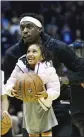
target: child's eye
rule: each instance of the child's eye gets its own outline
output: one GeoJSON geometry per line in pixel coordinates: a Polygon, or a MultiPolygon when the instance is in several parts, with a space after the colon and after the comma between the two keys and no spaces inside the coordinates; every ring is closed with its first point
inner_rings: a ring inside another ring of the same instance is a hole
{"type": "Polygon", "coordinates": [[[34,50],[33,53],[36,53],[38,51],[34,50]]]}
{"type": "Polygon", "coordinates": [[[27,53],[31,52],[29,51],[28,49],[27,53]]]}

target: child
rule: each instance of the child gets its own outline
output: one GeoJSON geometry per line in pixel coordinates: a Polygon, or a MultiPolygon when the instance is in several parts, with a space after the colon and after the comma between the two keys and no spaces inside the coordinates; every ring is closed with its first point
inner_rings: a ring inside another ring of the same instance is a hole
{"type": "Polygon", "coordinates": [[[34,102],[26,102],[28,103],[23,102],[23,128],[25,128],[29,134],[29,136],[40,136],[40,134],[43,135],[47,136],[48,133],[52,133],[51,132],[46,132],[52,129],[52,127],[56,126],[58,124],[52,108],[52,101],[58,98],[60,94],[60,84],[59,79],[56,73],[55,69],[50,62],[50,57],[48,52],[41,44],[37,43],[36,44],[32,44],[28,47],[27,54],[22,56],[18,61],[16,64],[15,68],[12,73],[5,86],[8,96],[9,94],[12,98],[14,95],[17,99],[18,98],[17,93],[18,92],[14,90],[14,85],[18,76],[23,73],[33,72],[39,75],[43,81],[44,85],[46,85],[46,90],[44,87],[44,91],[40,93],[37,93],[36,98],[38,98],[38,101],[34,102]]]}

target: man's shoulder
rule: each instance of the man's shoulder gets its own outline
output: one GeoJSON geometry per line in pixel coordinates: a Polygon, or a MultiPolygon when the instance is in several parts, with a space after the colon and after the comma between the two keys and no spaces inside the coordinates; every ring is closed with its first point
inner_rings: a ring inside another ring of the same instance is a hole
{"type": "Polygon", "coordinates": [[[46,44],[48,48],[53,49],[54,48],[59,49],[63,49],[67,47],[67,44],[63,42],[62,41],[57,39],[50,36],[47,40],[48,41],[44,43],[48,43],[46,44]]]}
{"type": "Polygon", "coordinates": [[[13,53],[11,52],[17,51],[17,50],[19,46],[19,42],[13,45],[8,49],[7,48],[6,54],[13,53]]]}
{"type": "Polygon", "coordinates": [[[43,43],[45,47],[46,45],[49,49],[58,48],[58,49],[68,47],[66,46],[68,45],[60,40],[56,40],[58,39],[54,38],[48,34],[47,33],[43,33],[42,38],[42,40],[45,42],[43,43]]]}
{"type": "Polygon", "coordinates": [[[61,47],[62,46],[63,47],[67,45],[67,44],[61,41],[62,40],[58,40],[55,38],[51,37],[50,42],[52,42],[52,43],[57,45],[61,47]]]}

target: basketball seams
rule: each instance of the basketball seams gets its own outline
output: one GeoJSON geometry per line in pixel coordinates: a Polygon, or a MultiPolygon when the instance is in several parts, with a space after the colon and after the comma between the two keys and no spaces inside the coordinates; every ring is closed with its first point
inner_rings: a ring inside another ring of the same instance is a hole
{"type": "Polygon", "coordinates": [[[38,85],[37,87],[35,80],[34,82],[35,78],[40,79],[38,80],[37,81],[41,80],[40,81],[39,83],[40,85],[39,87],[41,87],[42,86],[43,87],[43,81],[41,79],[38,75],[34,74],[32,76],[32,73],[30,73],[31,77],[33,76],[34,79],[33,80],[35,88],[36,94],[38,89],[37,90],[38,85]],[[42,82],[42,85],[41,85],[40,82],[41,84],[42,82]]]}
{"type": "Polygon", "coordinates": [[[10,130],[11,126],[10,127],[2,128],[1,129],[0,135],[2,135],[0,136],[4,135],[10,130]]]}
{"type": "Polygon", "coordinates": [[[32,84],[33,84],[32,89],[33,90],[35,91],[35,84],[33,80],[30,72],[29,75],[31,79],[31,81],[33,81],[32,84]]]}
{"type": "Polygon", "coordinates": [[[10,125],[12,123],[10,122],[11,123],[6,123],[2,121],[0,121],[6,125],[10,125]]]}
{"type": "Polygon", "coordinates": [[[4,124],[9,125],[11,123],[11,121],[8,115],[7,115],[4,116],[3,120],[1,120],[4,124]],[[4,121],[6,121],[6,123],[4,121]],[[4,119],[5,118],[5,120],[4,119]],[[3,120],[4,120],[4,121],[3,120]],[[9,121],[10,121],[10,122],[9,121]]]}
{"type": "MultiPolygon", "coordinates": [[[[4,129],[2,130],[9,129],[4,132],[6,132],[10,129],[8,125],[7,127],[3,128],[5,127],[1,128],[1,130],[4,129]]],[[[10,127],[11,127],[11,126],[10,125],[10,127]]]]}
{"type": "Polygon", "coordinates": [[[18,92],[18,94],[22,99],[23,100],[23,92],[22,92],[24,88],[22,83],[23,83],[24,79],[23,79],[23,76],[22,79],[19,80],[19,78],[16,83],[16,89],[17,89],[17,91],[19,91],[20,86],[21,86],[20,92],[21,92],[21,94],[18,92]],[[21,85],[20,85],[21,84],[21,85]]]}
{"type": "Polygon", "coordinates": [[[12,126],[11,123],[11,118],[8,116],[10,115],[4,114],[3,119],[1,121],[1,134],[0,135],[3,135],[7,133],[11,127],[12,126]]]}
{"type": "Polygon", "coordinates": [[[34,89],[35,92],[36,90],[36,86],[34,80],[31,75],[30,73],[31,80],[32,78],[33,82],[35,91],[34,89]]]}
{"type": "Polygon", "coordinates": [[[24,76],[23,79],[22,79],[21,84],[22,84],[21,93],[22,93],[22,96],[21,97],[22,97],[22,100],[24,100],[24,95],[23,92],[25,87],[24,87],[25,85],[24,85],[25,84],[25,81],[24,81],[24,76]],[[24,84],[23,83],[24,83],[24,84]]]}
{"type": "Polygon", "coordinates": [[[27,100],[26,95],[25,91],[26,92],[25,88],[26,90],[25,86],[26,87],[25,81],[26,81],[24,78],[24,91],[23,89],[24,93],[26,102],[27,100]]]}
{"type": "Polygon", "coordinates": [[[37,74],[37,78],[39,79],[38,82],[40,79],[39,85],[40,83],[39,87],[41,87],[41,85],[43,88],[43,81],[41,79],[37,74]],[[40,84],[42,83],[42,85],[40,84]]]}
{"type": "Polygon", "coordinates": [[[21,97],[23,101],[23,92],[22,92],[24,88],[24,85],[23,87],[24,84],[22,84],[24,81],[23,77],[19,82],[20,85],[20,81],[22,86],[21,91],[21,97]]]}

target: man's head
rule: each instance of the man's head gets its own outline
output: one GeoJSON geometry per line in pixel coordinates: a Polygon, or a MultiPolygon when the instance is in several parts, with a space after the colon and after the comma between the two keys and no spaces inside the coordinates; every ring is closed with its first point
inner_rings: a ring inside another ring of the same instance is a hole
{"type": "Polygon", "coordinates": [[[42,22],[39,15],[32,13],[28,13],[30,14],[23,14],[21,17],[20,22],[20,26],[22,39],[23,39],[25,43],[32,43],[40,39],[40,33],[41,33],[43,29],[42,24],[42,22]]]}

